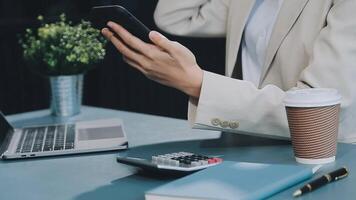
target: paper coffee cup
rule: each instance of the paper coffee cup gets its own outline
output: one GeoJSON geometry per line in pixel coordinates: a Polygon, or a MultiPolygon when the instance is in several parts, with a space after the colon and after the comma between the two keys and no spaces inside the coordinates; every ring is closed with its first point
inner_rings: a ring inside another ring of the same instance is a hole
{"type": "Polygon", "coordinates": [[[337,142],[339,119],[339,113],[341,100],[341,96],[335,89],[323,88],[315,88],[311,89],[303,89],[290,91],[286,92],[286,96],[284,100],[285,104],[293,148],[296,159],[296,161],[305,164],[322,164],[332,162],[335,160],[337,146],[337,142]]]}

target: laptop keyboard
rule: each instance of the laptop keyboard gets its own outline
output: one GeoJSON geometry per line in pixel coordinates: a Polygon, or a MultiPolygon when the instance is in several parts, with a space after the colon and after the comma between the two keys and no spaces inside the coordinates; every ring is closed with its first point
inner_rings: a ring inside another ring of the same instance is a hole
{"type": "Polygon", "coordinates": [[[51,151],[67,150],[74,149],[75,135],[75,124],[69,124],[67,125],[60,125],[44,127],[28,128],[23,129],[23,132],[21,136],[20,141],[16,149],[16,153],[42,152],[51,151]]]}

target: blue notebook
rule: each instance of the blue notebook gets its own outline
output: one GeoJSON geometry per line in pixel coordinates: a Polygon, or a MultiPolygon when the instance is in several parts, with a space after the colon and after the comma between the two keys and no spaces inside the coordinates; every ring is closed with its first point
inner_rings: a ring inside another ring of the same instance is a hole
{"type": "Polygon", "coordinates": [[[265,164],[225,161],[222,164],[209,168],[171,182],[145,193],[145,200],[183,200],[187,199],[192,200],[202,199],[235,200],[239,199],[244,200],[263,199],[271,196],[302,181],[312,177],[315,170],[304,166],[288,165],[265,164]]]}

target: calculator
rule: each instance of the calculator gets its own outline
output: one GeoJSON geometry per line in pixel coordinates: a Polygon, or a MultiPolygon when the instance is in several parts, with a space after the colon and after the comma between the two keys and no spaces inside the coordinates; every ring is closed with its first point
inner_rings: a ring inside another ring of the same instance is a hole
{"type": "Polygon", "coordinates": [[[159,155],[153,155],[150,159],[146,159],[134,157],[123,157],[117,156],[117,162],[124,164],[131,165],[146,170],[162,172],[175,173],[189,173],[197,171],[213,166],[217,165],[223,162],[223,158],[202,155],[189,152],[174,152],[176,153],[171,153],[159,155]]]}

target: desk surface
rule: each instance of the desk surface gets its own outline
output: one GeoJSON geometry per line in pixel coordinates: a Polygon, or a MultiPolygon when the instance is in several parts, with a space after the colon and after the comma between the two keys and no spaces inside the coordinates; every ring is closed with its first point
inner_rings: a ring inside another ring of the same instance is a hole
{"type": "MultiPolygon", "coordinates": [[[[125,200],[136,199],[144,199],[144,192],[175,179],[172,178],[137,174],[137,169],[124,165],[116,163],[115,158],[118,152],[106,152],[90,154],[10,161],[0,161],[0,199],[9,200],[17,199],[38,200],[44,199],[61,200],[71,199],[80,200],[105,199],[121,199],[125,200]]],[[[224,160],[288,164],[296,164],[294,160],[291,146],[288,142],[257,138],[234,134],[222,134],[211,131],[191,130],[186,121],[169,118],[134,113],[89,107],[82,107],[82,114],[68,120],[85,120],[112,117],[118,117],[123,119],[131,149],[119,152],[121,154],[139,155],[143,156],[161,152],[188,151],[211,155],[223,155],[224,160]]],[[[334,184],[330,184],[298,199],[349,199],[356,196],[356,177],[353,172],[356,171],[356,145],[339,144],[338,149],[337,162],[324,166],[322,173],[340,166],[347,166],[351,172],[348,178],[341,180],[334,184]]],[[[7,117],[15,127],[19,127],[32,124],[44,124],[58,121],[57,119],[50,117],[48,111],[38,111],[7,117]]],[[[302,185],[302,183],[272,197],[270,199],[290,199],[294,190],[302,185]]]]}

